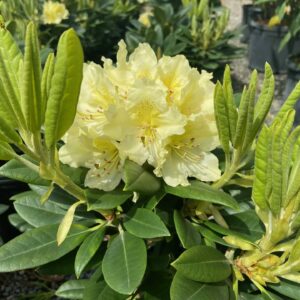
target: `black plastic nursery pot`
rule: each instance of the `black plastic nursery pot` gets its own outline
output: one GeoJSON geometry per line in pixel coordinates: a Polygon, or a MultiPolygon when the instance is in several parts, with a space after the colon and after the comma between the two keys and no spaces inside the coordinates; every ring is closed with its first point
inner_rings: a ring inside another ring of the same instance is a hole
{"type": "Polygon", "coordinates": [[[251,20],[250,28],[249,47],[248,46],[249,56],[249,64],[250,68],[263,72],[266,61],[272,66],[273,72],[278,74],[287,72],[287,60],[289,55],[289,51],[287,45],[279,52],[279,47],[282,39],[288,31],[287,27],[283,26],[278,26],[270,27],[264,24],[259,23],[251,20]]]}
{"type": "Polygon", "coordinates": [[[250,30],[250,25],[251,21],[254,21],[258,19],[258,18],[261,14],[261,9],[256,7],[252,4],[246,4],[242,6],[242,22],[243,30],[241,40],[242,43],[247,43],[249,42],[250,30]]]}

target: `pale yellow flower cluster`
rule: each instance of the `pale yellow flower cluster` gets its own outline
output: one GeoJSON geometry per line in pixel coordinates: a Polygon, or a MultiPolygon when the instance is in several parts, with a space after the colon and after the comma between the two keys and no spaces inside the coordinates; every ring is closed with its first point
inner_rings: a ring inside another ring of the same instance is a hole
{"type": "Polygon", "coordinates": [[[43,12],[42,19],[44,24],[60,24],[63,20],[68,18],[69,14],[69,12],[66,7],[65,4],[57,2],[48,1],[44,3],[43,8],[43,12]]]}
{"type": "Polygon", "coordinates": [[[210,153],[219,143],[216,125],[214,117],[213,99],[214,85],[211,81],[211,75],[204,71],[200,74],[196,69],[191,68],[186,58],[180,55],[174,57],[164,56],[158,60],[154,52],[148,44],[140,44],[127,60],[127,52],[125,43],[120,41],[116,65],[109,59],[103,58],[103,67],[94,63],[84,64],[84,74],[75,122],[64,138],[65,145],[61,148],[59,153],[61,161],[74,167],[82,166],[89,169],[85,181],[86,186],[108,191],[114,189],[122,180],[124,163],[127,158],[141,165],[147,163],[153,166],[155,175],[163,178],[166,183],[171,186],[184,185],[189,185],[188,177],[194,177],[203,181],[216,181],[220,175],[217,157],[210,153]]]}

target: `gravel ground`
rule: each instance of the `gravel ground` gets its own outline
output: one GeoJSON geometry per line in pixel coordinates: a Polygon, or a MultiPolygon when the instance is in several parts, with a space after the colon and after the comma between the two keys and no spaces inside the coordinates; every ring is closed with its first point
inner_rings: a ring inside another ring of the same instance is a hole
{"type": "Polygon", "coordinates": [[[58,300],[59,298],[55,297],[54,294],[55,290],[63,283],[65,277],[59,276],[41,276],[32,270],[24,271],[0,274],[0,300],[34,300],[32,299],[41,300],[58,300]]]}

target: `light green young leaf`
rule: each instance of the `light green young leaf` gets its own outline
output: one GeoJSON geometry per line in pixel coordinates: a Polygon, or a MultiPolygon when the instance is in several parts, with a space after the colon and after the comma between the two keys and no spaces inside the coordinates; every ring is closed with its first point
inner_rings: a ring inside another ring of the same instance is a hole
{"type": "Polygon", "coordinates": [[[250,96],[249,98],[249,92],[246,87],[244,87],[238,112],[238,118],[237,122],[236,133],[233,143],[234,148],[236,149],[240,146],[242,145],[245,132],[245,130],[247,119],[250,96]]]}
{"type": "Polygon", "coordinates": [[[57,236],[57,240],[58,246],[62,244],[66,238],[71,227],[73,221],[76,208],[82,203],[79,201],[70,206],[70,207],[67,212],[60,224],[58,229],[57,236]]]}
{"type": "Polygon", "coordinates": [[[277,114],[274,120],[275,123],[275,120],[281,120],[285,113],[291,109],[293,109],[295,105],[300,98],[300,81],[295,87],[282,106],[280,110],[277,114]]]}
{"type": "Polygon", "coordinates": [[[272,180],[268,175],[268,170],[271,166],[268,165],[268,157],[269,159],[271,145],[270,130],[267,126],[264,126],[259,136],[256,147],[255,163],[254,176],[253,188],[252,193],[252,198],[256,205],[263,210],[268,209],[268,200],[266,196],[266,190],[267,182],[272,180]]]}
{"type": "Polygon", "coordinates": [[[180,274],[189,279],[192,280],[204,282],[218,282],[224,280],[230,276],[231,272],[231,268],[229,262],[222,253],[214,248],[206,246],[195,246],[190,248],[181,254],[172,264],[172,265],[180,274]]]}
{"type": "Polygon", "coordinates": [[[133,236],[127,232],[123,232],[112,241],[103,258],[102,269],[105,281],[110,287],[119,293],[124,294],[131,294],[138,288],[143,278],[146,269],[147,259],[147,254],[146,247],[143,240],[133,236]]]}
{"type": "Polygon", "coordinates": [[[47,147],[50,148],[60,139],[73,123],[76,112],[81,82],[82,80],[83,58],[83,53],[80,41],[73,29],[69,29],[62,34],[59,41],[56,60],[54,70],[54,74],[52,78],[45,118],[45,138],[47,147]]]}
{"type": "MultiPolygon", "coordinates": [[[[289,194],[288,193],[288,187],[289,185],[293,185],[293,181],[298,178],[299,178],[299,173],[297,176],[297,171],[295,170],[299,168],[299,162],[295,162],[293,163],[292,159],[293,151],[295,147],[295,145],[300,136],[300,127],[297,127],[291,134],[288,139],[283,148],[282,159],[282,182],[283,186],[282,188],[283,202],[284,200],[283,206],[286,207],[289,203],[291,199],[294,195],[294,192],[289,194]],[[293,167],[294,171],[291,172],[291,176],[290,177],[291,166],[293,167]],[[292,175],[295,174],[294,176],[292,175]]],[[[300,183],[299,181],[299,185],[300,187],[300,183]]]]}
{"type": "Polygon", "coordinates": [[[0,141],[0,160],[10,160],[14,158],[15,157],[15,153],[11,146],[7,143],[3,141],[0,141]]]}
{"type": "Polygon", "coordinates": [[[65,242],[61,246],[57,246],[56,235],[58,224],[41,227],[27,231],[21,235],[10,241],[0,248],[0,272],[9,272],[26,269],[33,268],[55,260],[63,256],[71,251],[78,246],[89,232],[89,229],[80,225],[73,225],[65,242]]]}
{"type": "Polygon", "coordinates": [[[230,155],[230,133],[229,118],[227,114],[226,108],[225,99],[222,86],[220,82],[217,82],[215,89],[214,98],[214,105],[215,115],[218,131],[221,144],[224,151],[226,155],[230,155]]]}
{"type": "Polygon", "coordinates": [[[0,100],[1,98],[0,105],[0,116],[5,119],[8,124],[13,128],[17,128],[17,122],[13,108],[11,105],[10,100],[8,96],[5,91],[2,81],[1,79],[0,82],[0,100]]]}
{"type": "Polygon", "coordinates": [[[258,71],[254,70],[251,76],[251,79],[249,87],[249,99],[247,113],[247,120],[245,126],[245,131],[243,144],[243,148],[244,150],[248,148],[251,144],[253,141],[253,128],[254,114],[255,98],[257,86],[257,72],[258,71]]]}
{"type": "Polygon", "coordinates": [[[282,192],[282,183],[283,178],[282,177],[282,150],[287,140],[288,136],[293,124],[295,114],[295,110],[289,110],[284,114],[282,119],[280,123],[275,122],[272,126],[273,133],[272,148],[272,193],[269,199],[269,206],[271,210],[274,214],[279,214],[281,207],[283,195],[282,192]]]}
{"type": "MultiPolygon", "coordinates": [[[[16,145],[20,145],[22,144],[22,140],[19,135],[13,128],[6,120],[6,118],[5,118],[0,115],[0,134],[2,138],[1,140],[6,142],[15,144],[16,145]]],[[[1,103],[1,98],[0,101],[1,103]]]]}
{"type": "Polygon", "coordinates": [[[36,25],[31,21],[27,27],[26,34],[25,50],[23,67],[22,71],[21,92],[21,104],[22,110],[26,120],[27,128],[33,133],[39,132],[41,125],[41,109],[42,111],[41,102],[41,66],[38,36],[36,25]]]}
{"type": "Polygon", "coordinates": [[[25,120],[21,110],[20,102],[19,83],[18,74],[22,59],[22,55],[20,50],[8,30],[0,27],[0,77],[5,95],[5,99],[10,101],[6,104],[10,106],[10,112],[14,114],[15,120],[18,120],[19,124],[24,124],[25,120]]]}
{"type": "Polygon", "coordinates": [[[236,106],[234,101],[234,97],[231,79],[231,74],[229,65],[226,65],[223,81],[223,89],[226,105],[229,124],[230,132],[230,140],[233,141],[236,132],[237,120],[238,115],[236,106]]]}
{"type": "Polygon", "coordinates": [[[273,100],[275,85],[275,81],[272,70],[269,64],[267,63],[266,62],[265,68],[264,79],[262,89],[257,102],[255,106],[254,113],[253,137],[254,139],[262,125],[270,109],[273,100]]]}
{"type": "Polygon", "coordinates": [[[51,81],[54,73],[55,59],[54,53],[50,53],[47,58],[43,71],[42,75],[41,88],[42,97],[41,98],[41,113],[42,123],[44,122],[45,114],[47,103],[47,101],[49,97],[51,85],[51,81]]]}
{"type": "Polygon", "coordinates": [[[103,240],[105,232],[105,228],[99,228],[101,229],[97,230],[88,236],[81,245],[76,255],[75,262],[75,271],[77,278],[79,278],[82,272],[92,258],[95,254],[100,246],[103,240]]]}

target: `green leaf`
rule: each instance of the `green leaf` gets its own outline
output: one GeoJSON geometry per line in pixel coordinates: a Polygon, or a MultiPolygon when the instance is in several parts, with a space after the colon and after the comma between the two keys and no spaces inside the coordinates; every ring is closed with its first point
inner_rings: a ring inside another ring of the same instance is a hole
{"type": "MultiPolygon", "coordinates": [[[[2,141],[0,141],[0,160],[10,160],[14,158],[15,157],[15,153],[11,146],[7,143],[2,141]]],[[[1,169],[3,168],[0,168],[0,172],[1,174],[1,169]]]]}
{"type": "Polygon", "coordinates": [[[66,239],[65,243],[58,247],[56,240],[56,236],[58,225],[49,225],[27,231],[21,235],[10,241],[0,248],[0,272],[10,272],[18,270],[33,268],[47,263],[56,260],[72,250],[79,245],[88,233],[89,229],[83,226],[77,225],[73,225],[66,239]]]}
{"type": "Polygon", "coordinates": [[[262,89],[259,97],[255,106],[254,113],[253,138],[255,138],[255,137],[262,125],[270,109],[273,100],[275,87],[275,81],[272,70],[269,64],[267,63],[266,62],[265,68],[264,79],[262,89]]]}
{"type": "Polygon", "coordinates": [[[25,232],[25,231],[33,229],[33,227],[29,224],[16,213],[14,214],[10,214],[8,217],[10,224],[16,228],[21,232],[25,232]]]}
{"type": "Polygon", "coordinates": [[[39,46],[38,37],[36,26],[33,22],[30,22],[27,27],[23,68],[22,70],[21,93],[21,104],[22,110],[26,120],[27,128],[33,133],[39,132],[41,125],[41,112],[42,108],[41,105],[41,66],[39,46]]]}
{"type": "Polygon", "coordinates": [[[204,183],[197,180],[191,180],[189,186],[181,186],[173,187],[165,185],[165,191],[170,194],[181,197],[182,198],[186,198],[196,200],[205,201],[222,205],[237,210],[239,209],[239,206],[235,199],[228,194],[222,191],[216,189],[204,183]]]}
{"type": "Polygon", "coordinates": [[[299,299],[299,283],[296,283],[288,280],[280,279],[280,283],[278,284],[268,284],[268,287],[273,290],[282,295],[288,297],[292,299],[297,300],[299,299]]]}
{"type": "MultiPolygon", "coordinates": [[[[19,215],[30,224],[35,227],[39,227],[52,224],[59,224],[62,220],[66,212],[58,205],[51,201],[48,201],[43,204],[40,201],[40,196],[34,192],[28,191],[13,197],[12,199],[16,199],[14,203],[14,206],[19,215]]],[[[78,218],[75,219],[78,220],[78,218]]]]}
{"type": "Polygon", "coordinates": [[[125,221],[124,226],[129,233],[138,237],[143,238],[155,238],[159,237],[170,236],[169,232],[165,225],[159,217],[149,209],[142,208],[138,208],[133,214],[127,216],[125,221]]]}
{"type": "Polygon", "coordinates": [[[49,148],[54,145],[64,134],[72,124],[75,116],[82,78],[83,60],[83,53],[80,41],[73,29],[69,29],[63,33],[59,40],[55,65],[54,70],[54,74],[52,78],[45,118],[45,138],[47,147],[49,148]]]}
{"type": "Polygon", "coordinates": [[[2,117],[0,114],[0,133],[2,142],[4,142],[13,143],[17,145],[21,145],[22,144],[22,140],[19,135],[8,122],[7,122],[5,117],[2,117]]]}
{"type": "Polygon", "coordinates": [[[241,233],[246,235],[252,239],[249,239],[253,242],[254,242],[262,238],[263,234],[265,233],[265,229],[257,214],[256,214],[254,210],[248,210],[243,212],[229,215],[225,215],[224,218],[230,229],[241,233]]]}
{"type": "Polygon", "coordinates": [[[104,257],[102,267],[104,278],[107,284],[113,289],[119,293],[124,294],[130,294],[135,291],[142,281],[146,269],[147,257],[147,253],[145,245],[142,239],[137,238],[126,232],[121,232],[111,243],[104,257]]]}
{"type": "Polygon", "coordinates": [[[40,121],[44,122],[46,108],[48,99],[50,94],[51,82],[54,72],[55,61],[55,57],[53,53],[50,53],[48,56],[43,70],[41,84],[41,116],[42,120],[40,121]]]}
{"type": "Polygon", "coordinates": [[[6,107],[9,107],[9,120],[15,119],[14,125],[15,123],[23,124],[25,123],[25,119],[22,113],[20,103],[20,96],[18,82],[19,70],[22,63],[22,55],[20,50],[14,40],[9,31],[4,28],[0,28],[0,76],[1,86],[5,95],[5,99],[7,103],[6,107]]]}
{"type": "Polygon", "coordinates": [[[61,298],[68,299],[84,299],[83,297],[84,291],[90,280],[84,279],[80,280],[70,280],[65,282],[59,287],[55,293],[56,296],[61,298]]]}
{"type": "Polygon", "coordinates": [[[0,215],[6,211],[9,207],[8,205],[0,204],[0,215]]]}
{"type": "Polygon", "coordinates": [[[124,179],[125,185],[124,190],[127,191],[137,192],[138,193],[148,195],[152,195],[159,191],[161,186],[160,180],[155,176],[137,164],[127,159],[124,166],[124,179]]]}
{"type": "Polygon", "coordinates": [[[270,168],[268,163],[270,152],[271,144],[270,129],[266,126],[264,126],[259,136],[256,147],[255,163],[254,176],[253,188],[252,193],[252,198],[255,203],[260,209],[264,210],[268,208],[268,201],[266,193],[266,188],[267,184],[272,179],[268,175],[268,168],[270,168]]]}
{"type": "Polygon", "coordinates": [[[277,114],[273,122],[274,122],[277,120],[281,120],[282,118],[286,113],[288,111],[291,109],[293,109],[295,105],[300,98],[300,82],[298,82],[294,89],[286,100],[282,106],[280,110],[277,114]]]}
{"type": "Polygon", "coordinates": [[[85,291],[84,292],[83,299],[86,300],[125,300],[129,297],[118,293],[109,287],[104,281],[99,281],[101,282],[90,282],[87,286],[85,291]]]}
{"type": "Polygon", "coordinates": [[[21,181],[27,183],[38,185],[45,185],[45,186],[50,184],[50,182],[45,180],[41,179],[38,173],[30,169],[22,164],[22,163],[15,159],[12,160],[8,162],[0,168],[0,175],[19,181],[21,181]]]}
{"type": "Polygon", "coordinates": [[[199,233],[192,224],[192,223],[187,220],[183,217],[179,211],[175,210],[174,213],[174,221],[177,234],[183,247],[186,249],[190,248],[197,245],[201,244],[201,237],[199,233]]]}
{"type": "Polygon", "coordinates": [[[131,197],[132,197],[132,192],[126,192],[119,188],[116,189],[108,192],[92,189],[86,189],[85,192],[88,202],[88,210],[106,210],[115,208],[121,205],[122,204],[131,197]]]}
{"type": "Polygon", "coordinates": [[[171,300],[183,300],[181,299],[190,300],[217,300],[215,299],[229,300],[229,291],[228,287],[225,283],[211,284],[193,281],[188,279],[183,276],[178,272],[177,272],[172,282],[170,293],[171,295],[171,300]]]}
{"type": "Polygon", "coordinates": [[[253,128],[254,112],[255,98],[257,86],[257,72],[255,69],[252,74],[248,92],[249,94],[249,98],[247,112],[247,120],[245,126],[245,134],[243,138],[243,149],[245,149],[245,150],[252,144],[253,140],[253,128]]]}
{"type": "Polygon", "coordinates": [[[225,99],[222,86],[220,82],[217,82],[215,89],[214,98],[214,104],[215,116],[219,134],[220,142],[224,151],[228,156],[230,152],[230,143],[229,145],[230,137],[230,127],[229,118],[227,114],[226,107],[225,99]]]}
{"type": "Polygon", "coordinates": [[[231,268],[229,262],[222,253],[214,248],[206,246],[197,246],[190,248],[181,254],[172,264],[172,265],[180,274],[189,279],[197,281],[206,282],[218,282],[224,280],[230,276],[231,272],[231,268]]]}
{"type": "Polygon", "coordinates": [[[236,134],[233,143],[233,145],[235,149],[239,148],[242,144],[244,139],[245,131],[247,120],[249,104],[250,97],[249,96],[249,89],[248,91],[246,87],[244,87],[238,112],[238,118],[237,123],[236,134]]]}
{"type": "Polygon", "coordinates": [[[58,228],[57,235],[57,241],[59,247],[62,243],[63,243],[67,236],[71,227],[73,221],[76,208],[81,204],[83,203],[79,201],[71,205],[65,215],[60,224],[58,228]]]}
{"type": "Polygon", "coordinates": [[[101,228],[88,236],[81,245],[76,255],[75,262],[75,271],[77,278],[79,278],[81,273],[92,258],[95,255],[103,240],[105,231],[105,228],[101,228]]]}
{"type": "Polygon", "coordinates": [[[230,68],[227,64],[226,66],[223,79],[223,90],[225,98],[226,104],[227,113],[228,117],[230,133],[230,140],[233,141],[236,132],[237,120],[238,115],[236,106],[234,101],[234,97],[232,85],[230,68]]]}
{"type": "Polygon", "coordinates": [[[271,160],[272,166],[272,193],[268,200],[269,200],[269,206],[271,210],[274,214],[279,214],[281,209],[282,201],[282,172],[283,168],[282,163],[282,150],[288,138],[289,133],[293,125],[294,118],[295,114],[295,110],[290,110],[283,116],[282,120],[277,122],[273,123],[272,128],[272,162],[271,160]]]}
{"type": "Polygon", "coordinates": [[[220,234],[227,236],[234,236],[240,239],[248,242],[256,246],[251,240],[251,236],[246,235],[232,230],[221,226],[216,223],[209,221],[204,221],[204,225],[220,234]]]}

